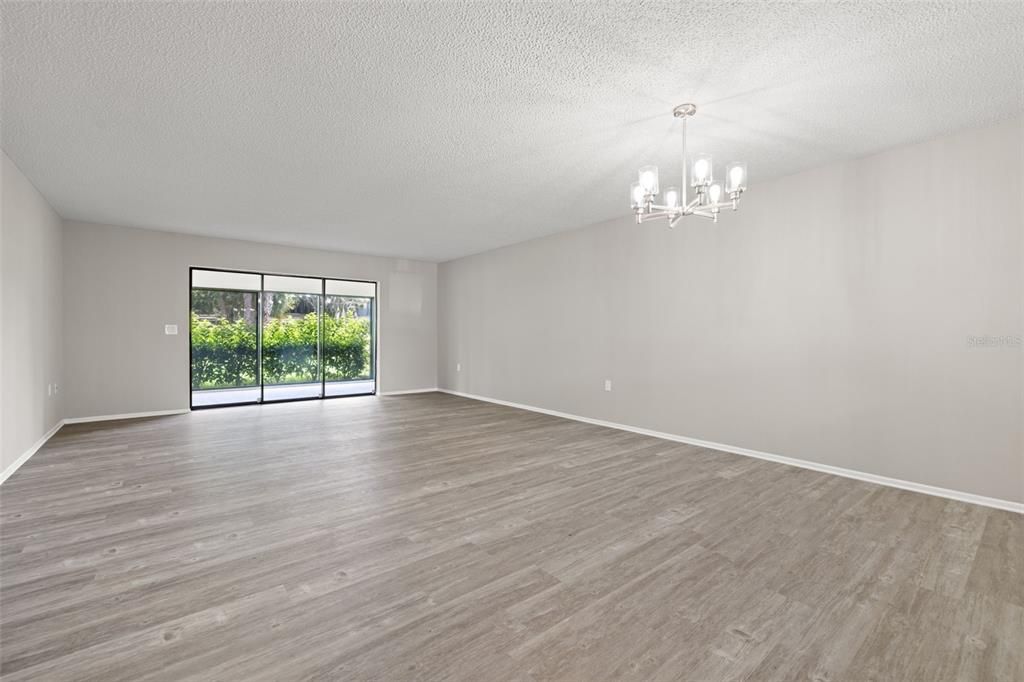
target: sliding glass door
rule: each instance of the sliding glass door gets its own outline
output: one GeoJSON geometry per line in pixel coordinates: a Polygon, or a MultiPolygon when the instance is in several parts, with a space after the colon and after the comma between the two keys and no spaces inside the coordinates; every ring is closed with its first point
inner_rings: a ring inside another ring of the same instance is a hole
{"type": "Polygon", "coordinates": [[[325,377],[325,395],[332,396],[362,394],[375,391],[374,303],[376,287],[375,283],[338,280],[325,280],[325,293],[323,323],[323,366],[325,377]]]}
{"type": "Polygon", "coordinates": [[[192,407],[199,407],[228,404],[259,403],[261,391],[258,351],[259,337],[259,304],[261,293],[261,276],[257,274],[196,270],[192,274],[190,322],[192,407]]]}
{"type": "Polygon", "coordinates": [[[376,389],[376,284],[372,282],[211,270],[194,268],[191,272],[191,402],[192,408],[374,394],[376,389]]]}
{"type": "Polygon", "coordinates": [[[320,363],[321,311],[323,283],[321,279],[265,275],[264,279],[262,317],[262,350],[263,400],[267,402],[293,399],[321,397],[323,388],[320,363]]]}

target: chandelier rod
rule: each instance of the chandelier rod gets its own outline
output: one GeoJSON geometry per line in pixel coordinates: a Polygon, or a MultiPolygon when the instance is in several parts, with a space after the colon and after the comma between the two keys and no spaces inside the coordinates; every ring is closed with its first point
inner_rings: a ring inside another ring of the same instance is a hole
{"type": "Polygon", "coordinates": [[[686,208],[689,202],[688,197],[687,166],[687,119],[696,113],[696,105],[689,103],[684,103],[673,108],[673,117],[681,119],[682,129],[681,133],[682,137],[682,154],[681,158],[682,178],[682,184],[680,188],[681,196],[681,205],[686,208]]]}
{"type": "Polygon", "coordinates": [[[681,203],[685,208],[688,204],[688,196],[687,167],[687,117],[682,115],[682,144],[681,163],[682,173],[681,196],[681,203]]]}

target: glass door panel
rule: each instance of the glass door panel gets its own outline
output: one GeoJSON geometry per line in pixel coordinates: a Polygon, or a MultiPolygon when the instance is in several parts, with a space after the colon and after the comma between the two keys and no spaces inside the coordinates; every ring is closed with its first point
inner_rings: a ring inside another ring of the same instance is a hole
{"type": "Polygon", "coordinates": [[[262,373],[264,402],[322,397],[321,352],[321,332],[322,280],[310,278],[265,276],[262,313],[262,373]]]}
{"type": "Polygon", "coordinates": [[[260,401],[260,385],[258,351],[259,275],[255,276],[255,290],[216,288],[210,285],[238,287],[252,286],[252,281],[219,276],[239,274],[193,270],[190,311],[191,403],[194,407],[231,404],[254,403],[260,401]]]}
{"type": "Polygon", "coordinates": [[[335,280],[325,280],[323,335],[324,390],[327,397],[337,396],[371,394],[375,392],[375,317],[376,287],[375,283],[335,280]]]}

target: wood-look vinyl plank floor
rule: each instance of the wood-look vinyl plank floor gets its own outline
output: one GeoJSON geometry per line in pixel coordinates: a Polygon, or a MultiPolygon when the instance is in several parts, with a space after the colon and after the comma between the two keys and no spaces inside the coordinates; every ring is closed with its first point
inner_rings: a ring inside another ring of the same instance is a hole
{"type": "Polygon", "coordinates": [[[1024,680],[1024,516],[442,394],[425,394],[232,408],[159,418],[65,426],[0,488],[0,672],[5,680],[606,680],[1024,680]]]}

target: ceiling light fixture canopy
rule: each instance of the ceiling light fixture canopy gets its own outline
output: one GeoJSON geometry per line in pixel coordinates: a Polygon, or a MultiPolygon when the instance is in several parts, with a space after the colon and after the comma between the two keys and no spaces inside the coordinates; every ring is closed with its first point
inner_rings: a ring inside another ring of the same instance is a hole
{"type": "Polygon", "coordinates": [[[697,154],[687,158],[687,118],[696,114],[696,106],[692,104],[683,104],[673,108],[673,116],[682,120],[682,182],[680,187],[669,187],[664,190],[661,204],[655,203],[655,199],[660,193],[658,168],[654,166],[644,166],[639,169],[638,180],[630,186],[630,198],[637,224],[650,220],[665,218],[673,228],[683,216],[694,215],[710,219],[717,223],[719,212],[725,208],[736,210],[741,196],[747,188],[747,168],[744,162],[731,162],[726,167],[724,188],[721,183],[714,181],[714,170],[712,158],[709,154],[697,154]],[[697,195],[692,200],[688,198],[688,190],[691,186],[697,195]],[[690,182],[686,182],[689,168],[690,182]]]}

